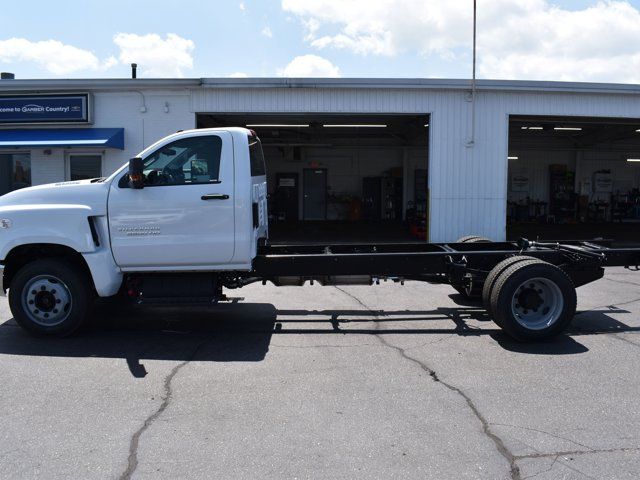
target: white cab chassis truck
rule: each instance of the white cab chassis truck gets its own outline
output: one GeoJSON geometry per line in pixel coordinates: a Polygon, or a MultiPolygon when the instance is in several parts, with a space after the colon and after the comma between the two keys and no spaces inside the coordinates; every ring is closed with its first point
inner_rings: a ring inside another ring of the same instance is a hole
{"type": "Polygon", "coordinates": [[[481,297],[492,319],[511,337],[524,341],[548,338],[565,329],[575,315],[577,287],[601,278],[604,266],[634,266],[640,264],[640,249],[614,249],[606,242],[495,242],[473,235],[448,244],[413,243],[270,245],[268,241],[266,171],[260,142],[253,131],[241,128],[184,130],[157,141],[108,178],[66,182],[21,189],[0,197],[0,294],[8,294],[9,305],[17,323],[32,334],[66,336],[80,328],[95,298],[121,295],[138,304],[214,304],[226,299],[222,288],[233,289],[255,282],[292,286],[315,281],[323,285],[378,284],[380,279],[450,284],[463,295],[481,297]]]}

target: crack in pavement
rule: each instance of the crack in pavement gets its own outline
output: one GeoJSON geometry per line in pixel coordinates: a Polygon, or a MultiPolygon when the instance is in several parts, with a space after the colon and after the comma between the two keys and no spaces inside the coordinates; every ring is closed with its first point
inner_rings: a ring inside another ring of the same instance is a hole
{"type": "Polygon", "coordinates": [[[627,284],[636,286],[640,286],[640,283],[633,282],[631,281],[619,280],[615,280],[609,277],[603,277],[604,279],[609,281],[612,282],[622,284],[627,284]]]}
{"type": "Polygon", "coordinates": [[[326,348],[349,348],[372,347],[380,347],[376,344],[372,344],[364,343],[366,344],[343,345],[284,345],[271,343],[269,347],[292,349],[302,349],[319,348],[317,349],[326,348]]]}
{"type": "Polygon", "coordinates": [[[612,337],[618,340],[622,341],[626,343],[640,348],[640,344],[637,343],[621,335],[616,333],[617,334],[612,334],[612,337]]]}
{"type": "Polygon", "coordinates": [[[593,451],[594,449],[589,446],[570,439],[566,437],[548,432],[543,430],[527,427],[509,424],[497,423],[491,423],[491,425],[496,426],[500,426],[520,429],[539,433],[547,435],[579,446],[584,448],[588,451],[593,451]]]}
{"type": "Polygon", "coordinates": [[[119,480],[129,480],[137,469],[138,463],[138,450],[140,437],[166,409],[169,405],[173,396],[172,382],[174,378],[180,370],[194,359],[201,348],[208,340],[205,340],[197,345],[187,359],[175,366],[164,379],[163,386],[164,394],[160,406],[150,415],[146,418],[143,424],[132,436],[130,440],[129,451],[126,470],[119,476],[119,480]]]}
{"type": "MultiPolygon", "coordinates": [[[[583,310],[576,312],[576,316],[586,313],[590,313],[599,310],[603,308],[616,308],[638,302],[640,301],[640,298],[636,298],[631,300],[623,302],[619,302],[614,304],[601,305],[589,308],[588,310],[583,310]]],[[[615,311],[611,313],[616,313],[615,311]]]]}
{"type": "Polygon", "coordinates": [[[640,447],[620,447],[622,448],[602,449],[579,450],[554,452],[548,453],[535,453],[531,454],[515,455],[516,460],[525,459],[535,459],[552,457],[557,456],[567,456],[572,455],[577,456],[604,453],[617,453],[638,452],[640,451],[640,447]]]}
{"type": "MultiPolygon", "coordinates": [[[[389,343],[378,333],[373,335],[385,346],[396,351],[401,357],[419,367],[430,376],[433,381],[442,385],[449,390],[462,397],[471,411],[481,424],[483,433],[493,442],[497,450],[507,461],[510,467],[510,475],[512,480],[521,480],[520,470],[516,463],[517,459],[506,446],[501,438],[492,431],[489,423],[479,410],[471,398],[461,389],[442,380],[438,377],[437,372],[421,361],[408,355],[406,350],[389,343]]],[[[380,316],[379,312],[374,310],[361,301],[358,297],[339,287],[333,286],[338,290],[352,299],[375,316],[380,316]]],[[[379,325],[377,322],[374,328],[379,329],[379,325]]]]}
{"type": "Polygon", "coordinates": [[[556,463],[558,463],[559,455],[556,455],[552,462],[551,463],[546,469],[532,475],[527,476],[522,479],[523,480],[527,480],[538,476],[542,474],[550,472],[553,468],[556,463]]]}

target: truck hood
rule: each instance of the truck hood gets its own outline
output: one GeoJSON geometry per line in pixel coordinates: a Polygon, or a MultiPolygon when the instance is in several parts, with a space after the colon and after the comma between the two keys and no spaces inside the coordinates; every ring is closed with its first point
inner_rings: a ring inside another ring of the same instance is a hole
{"type": "Polygon", "coordinates": [[[90,209],[92,215],[105,215],[110,182],[95,180],[89,180],[73,181],[42,185],[17,190],[0,196],[0,211],[10,209],[14,206],[28,206],[36,210],[38,206],[63,205],[84,206],[90,209]]]}

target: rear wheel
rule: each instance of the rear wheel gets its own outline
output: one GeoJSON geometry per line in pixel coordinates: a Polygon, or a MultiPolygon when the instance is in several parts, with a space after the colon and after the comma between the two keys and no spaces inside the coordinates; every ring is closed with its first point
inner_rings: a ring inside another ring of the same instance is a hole
{"type": "MultiPolygon", "coordinates": [[[[476,298],[480,297],[482,293],[482,289],[479,285],[467,284],[452,284],[452,287],[459,293],[464,296],[468,298],[476,298]]],[[[467,235],[469,236],[464,236],[458,239],[455,243],[491,243],[492,241],[488,238],[476,235],[467,235]]]]}
{"type": "Polygon", "coordinates": [[[11,282],[9,290],[9,305],[15,320],[23,328],[33,334],[42,335],[62,336],[69,335],[79,328],[84,320],[89,306],[93,297],[90,281],[84,271],[73,265],[58,259],[44,259],[27,264],[16,273],[11,282]]]}
{"type": "Polygon", "coordinates": [[[519,341],[539,340],[551,337],[559,333],[567,327],[575,315],[576,305],[576,291],[571,279],[558,267],[543,261],[533,259],[515,263],[502,272],[497,278],[491,294],[491,311],[495,320],[507,334],[519,341]]]}
{"type": "Polygon", "coordinates": [[[464,236],[460,238],[453,243],[489,243],[493,241],[485,237],[477,235],[467,235],[469,236],[464,236]]]}
{"type": "Polygon", "coordinates": [[[508,268],[513,265],[526,260],[532,260],[541,261],[529,256],[519,255],[517,256],[509,257],[498,263],[489,273],[483,285],[482,294],[483,305],[491,317],[495,319],[495,318],[491,309],[491,294],[494,286],[499,276],[508,268]]]}

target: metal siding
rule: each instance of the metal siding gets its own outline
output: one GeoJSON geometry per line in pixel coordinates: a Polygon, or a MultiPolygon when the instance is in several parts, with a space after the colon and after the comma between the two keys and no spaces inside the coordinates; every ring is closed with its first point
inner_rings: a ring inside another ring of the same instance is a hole
{"type": "Polygon", "coordinates": [[[311,88],[205,88],[192,90],[191,107],[192,112],[267,113],[407,113],[430,114],[429,188],[430,192],[430,240],[435,242],[450,241],[469,233],[484,235],[499,241],[505,239],[505,226],[507,191],[508,114],[599,116],[640,118],[640,96],[634,94],[560,93],[546,91],[536,92],[479,91],[476,98],[476,129],[474,147],[466,147],[471,131],[471,107],[466,90],[402,89],[390,87],[365,89],[341,87],[311,88]]]}

